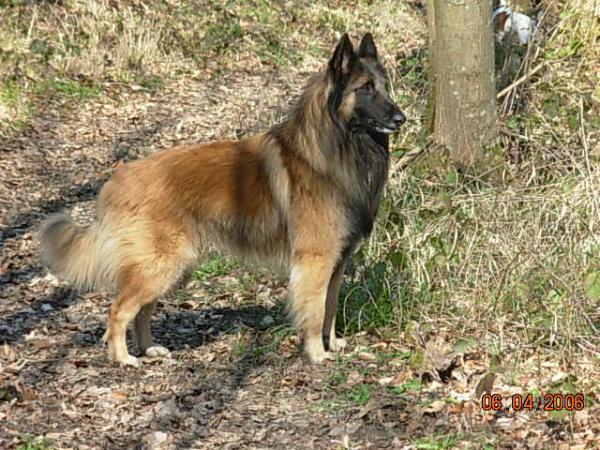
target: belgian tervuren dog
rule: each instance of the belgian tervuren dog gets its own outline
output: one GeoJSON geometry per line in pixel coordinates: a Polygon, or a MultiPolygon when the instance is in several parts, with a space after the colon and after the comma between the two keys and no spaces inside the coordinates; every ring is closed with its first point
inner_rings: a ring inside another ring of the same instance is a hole
{"type": "Polygon", "coordinates": [[[339,42],[326,68],[312,78],[286,120],[262,134],[239,141],[225,141],[174,148],[120,167],[102,189],[97,200],[97,219],[88,228],[79,227],[65,214],[50,217],[43,226],[40,237],[44,260],[50,269],[78,287],[90,289],[109,285],[116,289],[117,296],[110,309],[106,335],[109,357],[123,364],[137,365],[139,361],[128,353],[125,336],[127,326],[133,319],[135,336],[142,353],[155,356],[168,352],[165,348],[153,344],[148,324],[158,298],[165,293],[210,250],[215,249],[244,258],[275,261],[290,269],[290,311],[295,323],[302,331],[306,353],[311,362],[320,362],[345,345],[345,340],[335,337],[335,320],[340,283],[346,262],[360,240],[371,232],[382,190],[387,178],[389,161],[388,136],[405,121],[405,117],[388,93],[389,80],[371,35],[366,33],[356,51],[346,33],[339,42]]]}

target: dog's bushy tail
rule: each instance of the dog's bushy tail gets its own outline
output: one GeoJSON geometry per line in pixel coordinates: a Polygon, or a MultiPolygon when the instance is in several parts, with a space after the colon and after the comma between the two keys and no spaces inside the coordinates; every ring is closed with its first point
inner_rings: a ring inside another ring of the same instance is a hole
{"type": "Polygon", "coordinates": [[[79,289],[89,290],[108,285],[113,274],[110,268],[111,255],[100,255],[100,250],[103,246],[99,223],[95,223],[88,227],[82,227],[73,222],[71,218],[65,214],[56,214],[49,217],[42,226],[39,235],[42,252],[42,259],[53,273],[60,276],[71,283],[79,289]],[[108,260],[102,260],[102,256],[108,257],[108,260]]]}

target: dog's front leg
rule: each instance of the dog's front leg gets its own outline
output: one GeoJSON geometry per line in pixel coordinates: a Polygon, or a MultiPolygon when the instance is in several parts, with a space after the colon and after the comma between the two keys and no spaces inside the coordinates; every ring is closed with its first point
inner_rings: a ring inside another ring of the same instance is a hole
{"type": "Polygon", "coordinates": [[[323,329],[325,321],[325,309],[328,286],[336,261],[336,256],[325,253],[303,253],[294,255],[292,260],[290,280],[291,310],[295,324],[303,332],[305,353],[312,363],[318,363],[331,358],[331,354],[325,350],[323,339],[323,329]]]}

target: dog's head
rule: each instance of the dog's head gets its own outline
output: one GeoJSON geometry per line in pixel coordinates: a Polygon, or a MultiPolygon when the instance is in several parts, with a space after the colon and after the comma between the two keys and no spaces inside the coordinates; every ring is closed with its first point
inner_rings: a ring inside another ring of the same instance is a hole
{"type": "Polygon", "coordinates": [[[370,131],[388,134],[397,130],[405,121],[406,117],[389,95],[389,80],[385,69],[379,60],[377,49],[371,34],[367,32],[361,40],[358,51],[355,51],[348,35],[344,34],[338,44],[328,65],[327,76],[332,86],[328,101],[330,112],[335,117],[342,120],[348,128],[360,128],[370,131]]]}

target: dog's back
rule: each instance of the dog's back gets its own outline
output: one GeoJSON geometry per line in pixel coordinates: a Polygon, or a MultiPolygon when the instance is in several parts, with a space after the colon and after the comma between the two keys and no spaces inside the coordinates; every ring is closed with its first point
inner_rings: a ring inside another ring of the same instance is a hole
{"type": "MultiPolygon", "coordinates": [[[[185,267],[195,262],[202,252],[214,248],[241,256],[268,257],[285,260],[287,244],[286,230],[281,208],[275,202],[263,152],[264,136],[242,141],[226,141],[171,149],[120,167],[102,189],[96,203],[97,221],[86,229],[77,226],[64,215],[49,220],[41,233],[42,247],[45,251],[47,263],[58,273],[81,288],[94,288],[119,283],[121,269],[134,267],[154,278],[165,278],[160,274],[182,272],[185,267]],[[102,265],[107,268],[103,272],[97,269],[102,265]],[[86,262],[82,264],[82,254],[86,255],[86,262]]],[[[276,178],[284,178],[286,174],[278,174],[276,178]]]]}

